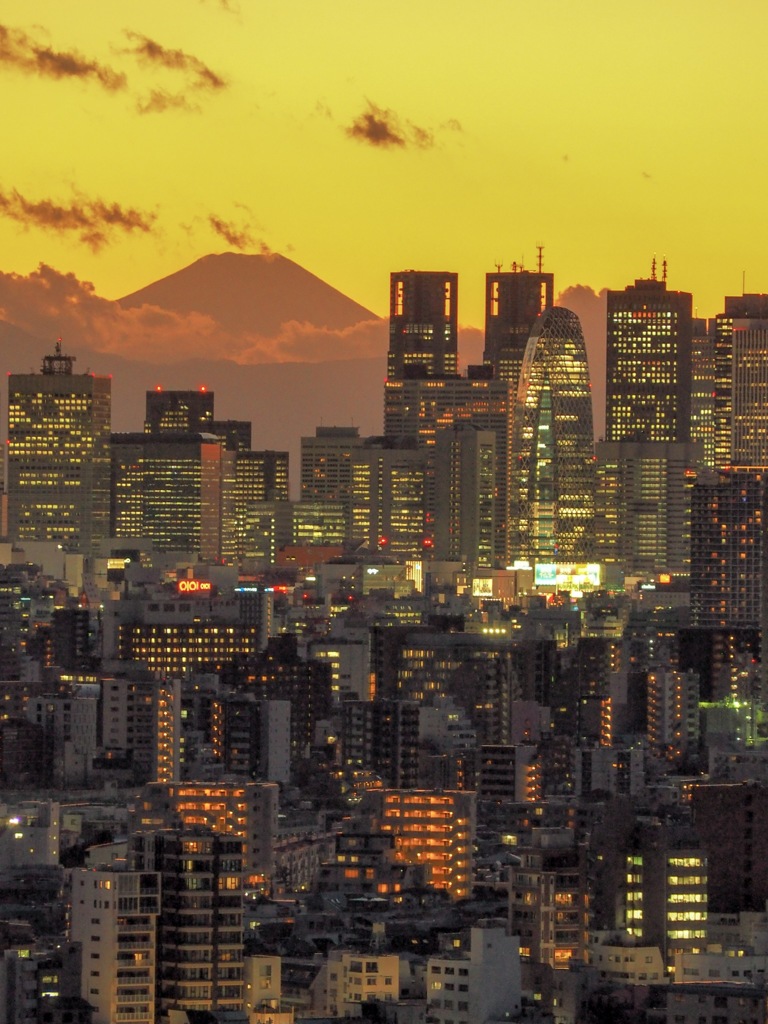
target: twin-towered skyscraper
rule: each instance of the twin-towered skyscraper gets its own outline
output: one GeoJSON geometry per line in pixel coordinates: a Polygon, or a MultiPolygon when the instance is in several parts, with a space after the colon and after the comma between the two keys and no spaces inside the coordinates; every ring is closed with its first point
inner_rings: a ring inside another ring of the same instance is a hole
{"type": "Polygon", "coordinates": [[[486,275],[486,337],[483,366],[470,366],[465,377],[457,375],[457,274],[409,271],[392,274],[389,373],[385,389],[385,435],[392,439],[406,439],[427,450],[432,487],[427,496],[427,524],[433,524],[437,552],[444,557],[463,558],[482,564],[509,564],[511,559],[583,561],[592,555],[595,488],[591,392],[584,341],[577,315],[552,306],[554,275],[517,269],[486,275]],[[486,467],[490,460],[494,467],[491,481],[486,467]]]}

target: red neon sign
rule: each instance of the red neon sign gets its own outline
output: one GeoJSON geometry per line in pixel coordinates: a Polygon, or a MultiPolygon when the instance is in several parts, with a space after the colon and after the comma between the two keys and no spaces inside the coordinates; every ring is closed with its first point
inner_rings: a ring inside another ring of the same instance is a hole
{"type": "Polygon", "coordinates": [[[207,593],[211,591],[212,587],[211,582],[192,579],[182,579],[177,582],[177,589],[179,593],[207,593]]]}

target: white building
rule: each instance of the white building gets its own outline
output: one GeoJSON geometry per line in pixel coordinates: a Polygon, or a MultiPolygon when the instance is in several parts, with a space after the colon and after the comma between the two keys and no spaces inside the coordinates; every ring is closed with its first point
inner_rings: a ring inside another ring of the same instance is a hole
{"type": "Polygon", "coordinates": [[[331,1016],[346,1016],[357,1015],[360,1003],[372,1000],[388,1002],[399,1000],[408,966],[397,954],[356,953],[345,951],[331,950],[328,955],[327,974],[327,1003],[326,1012],[331,1016]]]}
{"type": "Polygon", "coordinates": [[[70,940],[82,944],[81,996],[94,1007],[93,1024],[112,1024],[116,1021],[130,1021],[134,1024],[155,1024],[155,985],[157,960],[156,923],[160,908],[160,882],[158,873],[91,869],[73,870],[72,881],[70,940]]]}
{"type": "Polygon", "coordinates": [[[651,982],[658,984],[667,982],[663,958],[659,947],[642,945],[635,942],[625,933],[597,931],[589,933],[588,962],[599,969],[602,978],[623,985],[645,985],[651,982]]]}
{"type": "Polygon", "coordinates": [[[60,804],[48,801],[37,803],[26,803],[16,806],[0,805],[0,869],[34,866],[54,866],[59,864],[60,842],[60,804]]]}
{"type": "Polygon", "coordinates": [[[472,927],[469,949],[438,957],[430,957],[427,966],[427,988],[428,1016],[438,1024],[484,1024],[509,1018],[519,1012],[521,1007],[521,975],[518,937],[506,935],[504,927],[472,927]]]}

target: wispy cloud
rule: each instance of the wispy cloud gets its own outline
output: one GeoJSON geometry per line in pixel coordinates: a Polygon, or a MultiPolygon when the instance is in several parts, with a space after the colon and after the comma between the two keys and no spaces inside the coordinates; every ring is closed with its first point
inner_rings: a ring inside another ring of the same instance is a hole
{"type": "Polygon", "coordinates": [[[136,108],[139,114],[161,113],[170,110],[181,110],[191,112],[199,112],[199,106],[191,102],[185,94],[171,93],[163,89],[154,89],[144,98],[138,98],[136,108]]]}
{"type": "Polygon", "coordinates": [[[93,81],[110,92],[126,88],[126,76],[95,60],[85,57],[74,50],[56,50],[49,45],[34,38],[23,30],[0,25],[0,64],[28,73],[55,79],[77,79],[93,81]]]}
{"type": "Polygon", "coordinates": [[[430,130],[402,119],[397,113],[389,109],[382,108],[368,100],[367,107],[345,130],[349,137],[378,148],[404,148],[410,146],[422,149],[432,148],[435,142],[433,134],[430,130]]]}
{"type": "Polygon", "coordinates": [[[124,33],[132,44],[122,52],[132,55],[143,63],[181,72],[188,76],[189,86],[197,90],[216,91],[225,88],[227,84],[225,79],[206,65],[201,59],[180,49],[169,48],[142,34],[128,30],[124,33]]]}
{"type": "Polygon", "coordinates": [[[103,247],[115,231],[130,232],[136,231],[149,232],[156,215],[97,199],[88,199],[76,193],[69,203],[47,198],[34,200],[24,196],[16,190],[6,191],[0,189],[0,216],[17,222],[27,227],[37,227],[61,233],[71,232],[78,235],[81,241],[96,252],[103,247]]]}
{"type": "Polygon", "coordinates": [[[270,251],[266,244],[256,240],[249,225],[236,226],[233,222],[226,221],[214,214],[208,216],[209,224],[216,234],[225,240],[232,247],[241,250],[258,248],[263,253],[268,254],[270,251]]]}

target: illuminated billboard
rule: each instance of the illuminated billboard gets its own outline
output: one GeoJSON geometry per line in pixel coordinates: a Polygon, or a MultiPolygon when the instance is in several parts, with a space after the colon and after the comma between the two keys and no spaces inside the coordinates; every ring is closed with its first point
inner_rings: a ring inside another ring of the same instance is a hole
{"type": "Polygon", "coordinates": [[[534,582],[536,586],[551,587],[561,590],[576,591],[598,588],[601,584],[601,566],[596,563],[567,563],[562,564],[548,563],[538,563],[535,568],[534,582]]]}

